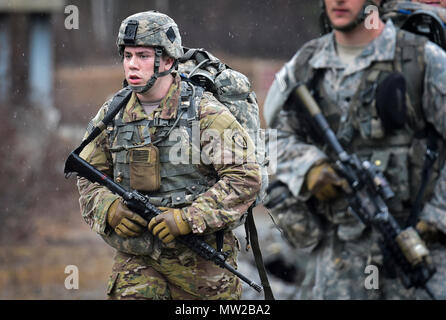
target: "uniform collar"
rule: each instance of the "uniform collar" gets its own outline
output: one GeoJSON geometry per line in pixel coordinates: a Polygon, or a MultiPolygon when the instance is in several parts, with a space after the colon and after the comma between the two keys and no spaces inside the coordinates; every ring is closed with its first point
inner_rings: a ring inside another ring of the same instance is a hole
{"type": "Polygon", "coordinates": [[[136,96],[135,92],[132,92],[131,97],[126,106],[122,120],[124,122],[131,122],[152,118],[158,118],[167,120],[176,118],[177,114],[180,96],[180,84],[181,78],[176,72],[174,75],[174,81],[170,87],[166,96],[162,99],[158,108],[156,108],[153,112],[154,117],[147,115],[136,96]]]}
{"type": "Polygon", "coordinates": [[[356,59],[355,63],[348,66],[348,68],[341,62],[336,52],[334,32],[331,33],[320,38],[322,44],[320,50],[310,59],[309,63],[312,68],[317,69],[331,68],[338,69],[345,69],[345,75],[353,73],[366,68],[373,62],[380,61],[388,61],[394,59],[396,43],[396,29],[390,19],[386,24],[382,33],[368,45],[364,49],[360,55],[356,59]]]}

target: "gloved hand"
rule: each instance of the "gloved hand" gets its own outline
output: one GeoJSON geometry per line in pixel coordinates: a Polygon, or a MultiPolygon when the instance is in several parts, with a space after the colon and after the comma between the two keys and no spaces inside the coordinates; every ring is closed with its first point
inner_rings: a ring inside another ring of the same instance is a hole
{"type": "Polygon", "coordinates": [[[144,229],[147,225],[147,221],[137,214],[131,211],[118,199],[112,203],[107,213],[107,222],[114,230],[118,235],[124,238],[129,237],[135,237],[143,233],[144,229]]]}
{"type": "Polygon", "coordinates": [[[174,240],[174,238],[180,235],[184,235],[188,234],[192,231],[188,223],[182,218],[181,209],[168,208],[164,207],[158,207],[163,213],[151,219],[149,224],[148,229],[164,243],[168,243],[174,240]]]}
{"type": "Polygon", "coordinates": [[[311,194],[315,196],[318,200],[323,201],[327,201],[332,200],[340,196],[340,188],[344,190],[348,188],[348,184],[346,180],[338,176],[334,169],[326,162],[321,163],[311,168],[307,174],[306,179],[306,184],[307,188],[311,194]]]}
{"type": "Polygon", "coordinates": [[[432,223],[422,220],[420,220],[416,225],[416,229],[421,238],[427,243],[431,243],[435,242],[438,238],[439,236],[439,232],[437,228],[432,223]]]}

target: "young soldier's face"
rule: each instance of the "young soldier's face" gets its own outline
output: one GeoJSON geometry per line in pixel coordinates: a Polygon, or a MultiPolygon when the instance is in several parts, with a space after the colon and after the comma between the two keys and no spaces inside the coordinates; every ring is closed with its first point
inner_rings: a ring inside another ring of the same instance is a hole
{"type": "Polygon", "coordinates": [[[335,29],[341,29],[355,21],[363,7],[365,0],[325,0],[325,5],[326,13],[331,23],[335,29]]]}
{"type": "MultiPolygon", "coordinates": [[[[133,86],[142,86],[146,85],[147,81],[151,78],[154,72],[155,50],[150,47],[130,47],[126,46],[124,50],[123,57],[123,64],[125,73],[125,77],[128,83],[133,86]]],[[[173,62],[172,58],[162,56],[160,60],[159,73],[169,69],[173,62]]]]}
{"type": "Polygon", "coordinates": [[[441,7],[446,7],[446,0],[412,0],[412,2],[417,2],[431,5],[441,7]]]}

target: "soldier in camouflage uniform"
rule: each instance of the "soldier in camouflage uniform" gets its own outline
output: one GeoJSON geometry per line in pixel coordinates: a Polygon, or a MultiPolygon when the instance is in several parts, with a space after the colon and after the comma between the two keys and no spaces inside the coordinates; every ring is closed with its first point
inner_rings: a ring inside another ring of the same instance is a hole
{"type": "Polygon", "coordinates": [[[291,197],[271,210],[276,222],[283,231],[288,241],[307,255],[306,274],[299,292],[300,299],[428,299],[428,295],[421,289],[405,289],[400,282],[383,269],[383,257],[377,243],[379,233],[366,227],[349,211],[347,201],[342,195],[343,180],[334,170],[326,145],[313,134],[304,115],[288,97],[298,83],[305,83],[310,87],[331,127],[348,153],[357,153],[361,160],[369,160],[383,171],[396,195],[387,205],[400,225],[404,226],[419,188],[426,147],[425,129],[430,125],[436,133],[440,151],[424,199],[424,208],[418,218],[417,229],[428,245],[438,271],[428,283],[437,298],[446,299],[446,254],[444,238],[446,231],[446,175],[444,145],[446,137],[446,53],[435,44],[415,35],[396,29],[390,20],[385,24],[381,19],[377,29],[366,29],[363,11],[367,5],[377,4],[381,1],[325,0],[324,6],[334,31],[304,45],[286,65],[278,72],[265,101],[267,122],[278,131],[277,143],[278,161],[276,177],[283,185],[267,197],[289,192],[291,197]],[[392,127],[385,126],[389,119],[377,114],[377,106],[384,104],[390,110],[398,108],[395,102],[405,104],[406,121],[397,124],[398,120],[404,119],[403,113],[394,113],[392,127]],[[372,286],[366,287],[368,265],[374,265],[379,269],[378,288],[372,286]],[[407,88],[400,90],[393,80],[399,73],[407,88]],[[396,91],[400,92],[399,98],[394,98],[396,91]],[[281,108],[280,113],[271,112],[281,108]]]}
{"type": "MultiPolygon", "coordinates": [[[[237,277],[209,261],[203,259],[181,244],[174,242],[175,237],[192,233],[203,236],[204,240],[215,248],[218,243],[228,255],[227,262],[236,267],[239,244],[231,230],[240,223],[249,206],[255,201],[260,185],[259,167],[255,159],[253,142],[231,113],[208,92],[183,80],[175,70],[177,60],[183,53],[178,27],[170,17],[153,11],[132,15],[123,21],[120,28],[117,43],[123,62],[126,80],[132,91],[129,101],[102,133],[82,151],[81,156],[98,169],[111,176],[126,189],[135,189],[149,196],[152,203],[164,212],[149,221],[130,211],[119,197],[104,187],[79,177],[78,183],[82,216],[92,229],[117,251],[107,293],[110,299],[239,299],[241,295],[241,283],[237,277]]],[[[108,112],[109,100],[102,107],[92,121],[92,125],[98,124],[108,112]]]]}

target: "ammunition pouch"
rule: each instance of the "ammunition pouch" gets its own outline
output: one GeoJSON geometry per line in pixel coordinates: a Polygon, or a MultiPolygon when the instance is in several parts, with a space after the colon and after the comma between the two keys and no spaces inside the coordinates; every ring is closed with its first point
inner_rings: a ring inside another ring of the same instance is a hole
{"type": "Polygon", "coordinates": [[[160,162],[159,151],[157,147],[151,144],[131,149],[129,153],[130,163],[130,185],[132,189],[148,192],[159,190],[161,182],[160,173],[160,162]]]}

